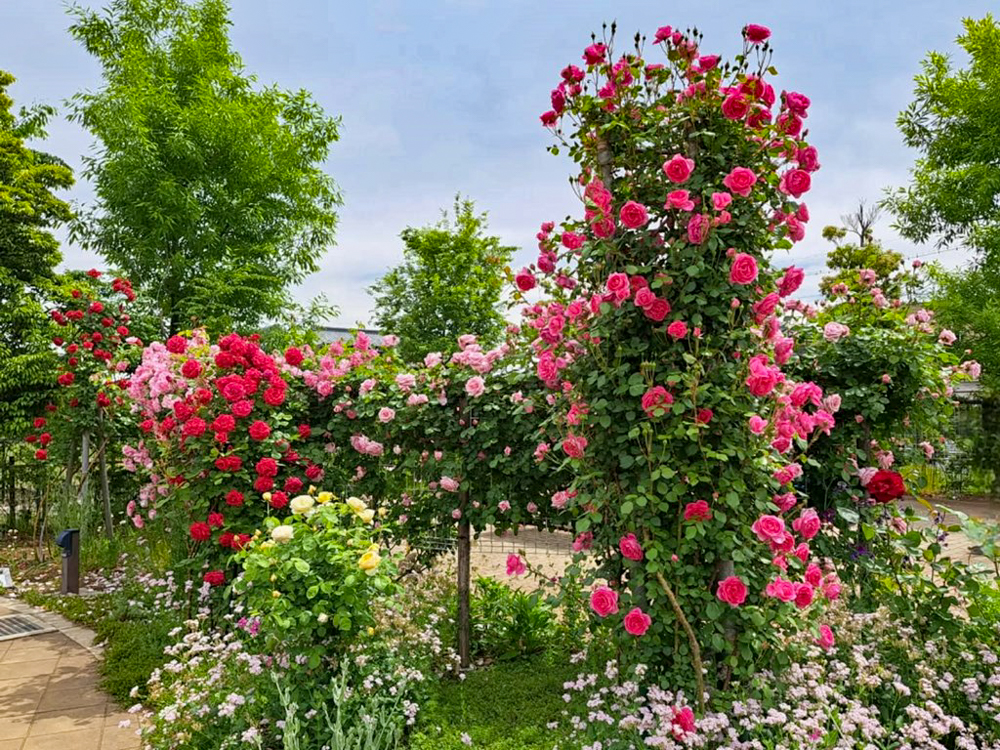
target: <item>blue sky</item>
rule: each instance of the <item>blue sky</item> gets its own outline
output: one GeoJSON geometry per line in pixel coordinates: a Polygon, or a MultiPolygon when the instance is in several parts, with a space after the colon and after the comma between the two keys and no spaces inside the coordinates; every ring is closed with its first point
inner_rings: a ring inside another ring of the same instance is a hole
{"type": "MultiPolygon", "coordinates": [[[[315,0],[232,0],[233,42],[247,66],[262,82],[309,90],[328,112],[343,117],[342,135],[325,166],[345,193],[337,244],[322,261],[322,269],[296,292],[304,300],[321,291],[341,309],[338,325],[368,321],[370,304],[365,288],[402,257],[398,233],[406,226],[433,223],[458,191],[489,212],[491,230],[519,249],[516,264],[528,263],[536,256],[534,235],[540,222],[578,212],[567,178],[573,169],[570,160],[544,152],[551,139],[538,122],[562,66],[579,60],[582,49],[604,21],[616,20],[627,40],[638,29],[650,36],[659,25],[697,26],[704,34],[703,52],[735,53],[741,27],[750,21],[772,27],[778,88],[802,91],[814,101],[807,123],[823,164],[807,200],[812,216],[806,239],[778,263],[793,262],[810,272],[802,295],[814,293],[827,245],[819,236],[823,225],[835,222],[861,198],[877,199],[885,186],[905,184],[913,155],[903,145],[894,124],[897,114],[912,98],[912,78],[927,50],[949,51],[965,62],[954,43],[964,16],[985,16],[993,4],[987,0],[917,0],[810,2],[600,2],[552,0],[364,0],[350,3],[315,0]]],[[[4,0],[0,5],[0,66],[19,78],[11,92],[17,103],[45,102],[59,105],[76,91],[100,85],[100,69],[68,35],[65,5],[59,0],[4,0]]],[[[61,118],[52,123],[46,148],[76,167],[92,142],[87,132],[61,118]]],[[[892,247],[912,256],[922,250],[897,238],[884,217],[878,233],[892,247]]],[[[65,266],[90,268],[100,260],[64,244],[65,266]]],[[[80,181],[69,197],[84,204],[92,198],[90,186],[80,181]]],[[[950,266],[963,262],[962,251],[933,256],[950,266]]]]}

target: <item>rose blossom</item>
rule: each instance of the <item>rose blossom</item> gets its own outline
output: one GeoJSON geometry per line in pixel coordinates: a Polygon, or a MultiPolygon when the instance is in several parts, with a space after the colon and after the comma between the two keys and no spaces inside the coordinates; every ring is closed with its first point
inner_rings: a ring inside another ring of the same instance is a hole
{"type": "Polygon", "coordinates": [[[785,525],[784,521],[779,517],[771,515],[761,515],[754,523],[751,527],[751,529],[763,543],[771,541],[780,542],[786,536],[785,525]]]}
{"type": "Polygon", "coordinates": [[[799,533],[803,539],[809,540],[816,536],[821,526],[821,521],[814,508],[806,508],[801,514],[792,524],[793,530],[799,533]]]}
{"type": "Polygon", "coordinates": [[[526,268],[522,268],[515,277],[515,282],[519,290],[523,292],[531,291],[536,285],[536,280],[532,273],[526,268]]]}
{"type": "Polygon", "coordinates": [[[757,177],[753,171],[745,167],[735,167],[723,180],[723,184],[733,192],[741,196],[745,197],[749,196],[753,186],[757,181],[757,177]]]}
{"type": "Polygon", "coordinates": [[[814,642],[825,650],[829,650],[834,646],[835,642],[833,631],[828,625],[823,624],[819,626],[819,638],[814,642]]]}
{"type": "Polygon", "coordinates": [[[626,614],[623,620],[623,624],[625,629],[629,634],[637,637],[645,634],[648,630],[651,624],[651,617],[643,612],[640,608],[636,607],[626,614]]]}
{"type": "Polygon", "coordinates": [[[749,421],[749,429],[754,434],[760,435],[765,431],[768,425],[768,421],[757,415],[753,415],[749,421]]]}
{"type": "Polygon", "coordinates": [[[663,170],[669,180],[678,184],[682,184],[688,180],[695,167],[695,162],[691,159],[685,157],[680,154],[676,154],[663,164],[663,170]]]}
{"type": "Polygon", "coordinates": [[[850,334],[850,329],[848,326],[834,322],[830,322],[824,325],[823,336],[826,341],[834,343],[850,334]]]}
{"type": "Polygon", "coordinates": [[[598,616],[603,618],[613,614],[618,613],[618,594],[613,590],[605,586],[600,586],[592,591],[590,599],[590,607],[598,616]]]}
{"type": "Polygon", "coordinates": [[[721,601],[734,606],[742,605],[745,601],[747,596],[747,588],[743,581],[738,577],[734,575],[721,580],[718,585],[717,594],[717,598],[721,601]]]}
{"type": "Polygon", "coordinates": [[[771,33],[770,29],[764,26],[756,24],[749,24],[744,27],[743,32],[744,37],[752,44],[758,44],[764,42],[770,37],[771,33]]]}
{"type": "Polygon", "coordinates": [[[475,376],[466,381],[465,389],[467,394],[473,397],[478,397],[484,394],[486,389],[484,379],[479,376],[475,376]]]}
{"type": "Polygon", "coordinates": [[[619,218],[622,224],[626,227],[632,229],[640,228],[648,222],[648,213],[646,207],[634,201],[628,201],[620,208],[619,218]]]}
{"type": "Polygon", "coordinates": [[[619,541],[619,549],[623,557],[635,561],[641,561],[643,558],[643,552],[642,548],[634,534],[630,533],[622,537],[619,541]]]}
{"type": "Polygon", "coordinates": [[[687,325],[684,321],[674,320],[667,328],[667,334],[672,337],[675,341],[685,337],[689,331],[687,325]]]}
{"type": "Polygon", "coordinates": [[[738,253],[733,259],[730,269],[729,280],[732,284],[746,285],[755,281],[758,276],[758,268],[757,263],[754,257],[746,253],[738,253]]]}
{"type": "Polygon", "coordinates": [[[690,211],[694,209],[695,205],[689,194],[688,190],[679,189],[668,193],[666,202],[664,208],[690,211]]]}
{"type": "Polygon", "coordinates": [[[801,285],[804,279],[804,271],[793,266],[788,268],[778,282],[778,293],[780,297],[786,297],[794,293],[801,285]]]}
{"type": "Polygon", "coordinates": [[[396,414],[394,410],[388,407],[382,407],[378,413],[378,418],[380,422],[385,423],[391,422],[395,418],[396,414]]]}
{"type": "Polygon", "coordinates": [[[698,522],[707,521],[712,518],[712,513],[708,503],[704,500],[697,500],[686,505],[684,511],[683,517],[685,521],[693,521],[698,522]]]}

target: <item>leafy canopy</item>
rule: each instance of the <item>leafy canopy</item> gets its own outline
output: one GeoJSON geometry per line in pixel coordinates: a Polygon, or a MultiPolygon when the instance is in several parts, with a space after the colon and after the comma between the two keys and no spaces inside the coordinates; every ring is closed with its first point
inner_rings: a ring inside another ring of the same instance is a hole
{"type": "Polygon", "coordinates": [[[487,215],[477,214],[473,201],[456,196],[452,219],[445,213],[436,225],[419,228],[408,227],[401,234],[404,244],[404,261],[387,273],[369,289],[376,302],[375,322],[380,331],[400,335],[399,351],[404,360],[413,361],[432,351],[449,352],[455,350],[457,336],[474,333],[485,347],[497,342],[505,324],[500,306],[505,279],[505,270],[515,248],[502,245],[499,237],[487,235],[487,215]]]}
{"type": "Polygon", "coordinates": [[[936,235],[941,245],[963,244],[985,255],[1000,255],[1000,27],[990,14],[981,20],[967,19],[963,21],[965,32],[956,40],[970,57],[968,68],[955,68],[947,55],[931,51],[922,64],[922,73],[915,77],[915,100],[899,115],[898,124],[907,145],[918,150],[920,154],[912,170],[912,184],[888,194],[885,203],[895,213],[901,234],[915,242],[924,242],[936,235]]]}
{"type": "Polygon", "coordinates": [[[253,328],[264,318],[276,318],[289,300],[289,287],[316,270],[318,260],[333,241],[339,195],[334,182],[320,168],[338,134],[338,120],[327,116],[307,92],[257,86],[228,41],[228,4],[223,0],[202,0],[190,5],[178,0],[115,0],[101,13],[73,6],[71,32],[103,66],[104,87],[95,92],[81,92],[72,98],[72,118],[89,129],[99,142],[95,155],[84,159],[84,174],[96,185],[96,204],[75,223],[74,236],[125,272],[137,289],[153,298],[165,330],[172,332],[198,322],[214,330],[253,328]]]}
{"type": "Polygon", "coordinates": [[[53,157],[36,151],[25,145],[25,140],[45,138],[44,126],[54,111],[50,106],[39,106],[14,114],[12,100],[5,91],[16,79],[10,74],[0,70],[0,260],[0,433],[5,437],[20,436],[30,419],[38,413],[50,388],[52,360],[49,344],[49,324],[40,301],[53,284],[55,267],[61,259],[58,243],[51,230],[71,218],[70,206],[53,192],[73,185],[72,170],[53,157]]]}

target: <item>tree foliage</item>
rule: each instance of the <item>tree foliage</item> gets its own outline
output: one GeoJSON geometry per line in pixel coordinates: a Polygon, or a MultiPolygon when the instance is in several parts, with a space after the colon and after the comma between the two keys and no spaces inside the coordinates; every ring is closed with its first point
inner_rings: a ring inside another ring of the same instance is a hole
{"type": "Polygon", "coordinates": [[[41,303],[42,295],[52,287],[55,267],[61,259],[58,243],[51,230],[71,218],[70,206],[53,192],[71,186],[73,179],[70,169],[51,156],[36,151],[24,144],[27,139],[43,138],[45,124],[54,111],[50,106],[40,106],[14,113],[12,100],[5,91],[16,80],[8,73],[0,70],[0,259],[0,435],[9,437],[22,434],[31,418],[37,414],[52,385],[50,375],[53,364],[49,343],[50,329],[41,303]]]}
{"type": "Polygon", "coordinates": [[[459,335],[472,333],[488,346],[498,340],[505,323],[500,307],[505,276],[504,270],[515,248],[502,245],[499,237],[487,235],[487,215],[476,213],[474,203],[459,196],[455,199],[453,219],[445,213],[437,224],[420,228],[407,227],[401,234],[404,245],[404,262],[387,273],[369,289],[376,301],[375,321],[380,330],[400,336],[399,353],[406,361],[413,361],[432,351],[451,352],[459,335]]]}
{"type": "Polygon", "coordinates": [[[865,201],[860,201],[856,209],[849,214],[842,216],[843,226],[826,226],[821,235],[835,246],[827,255],[826,264],[831,273],[822,278],[819,285],[822,292],[830,298],[834,285],[843,284],[852,292],[868,289],[871,285],[862,284],[859,272],[868,268],[876,273],[878,286],[886,297],[894,298],[900,295],[905,276],[902,272],[903,255],[886,248],[874,237],[873,229],[880,213],[879,207],[865,205],[865,201]],[[849,234],[856,235],[857,241],[845,241],[849,234]]]}
{"type": "Polygon", "coordinates": [[[228,40],[228,4],[223,0],[202,0],[190,5],[178,0],[115,0],[101,13],[73,6],[71,32],[102,65],[104,84],[99,91],[78,93],[72,100],[72,118],[89,129],[98,141],[97,155],[85,158],[85,175],[95,183],[96,203],[74,226],[74,236],[119,268],[154,302],[166,331],[173,332],[197,321],[214,329],[255,327],[263,318],[276,317],[289,300],[288,288],[318,268],[316,263],[333,240],[339,195],[333,180],[319,168],[338,135],[338,120],[327,116],[307,92],[257,86],[228,40]]]}
{"type": "Polygon", "coordinates": [[[885,203],[895,213],[901,234],[914,241],[923,242],[935,236],[941,245],[965,245],[985,255],[1000,254],[1000,27],[990,14],[982,19],[963,20],[965,32],[956,41],[970,57],[968,68],[955,68],[947,55],[930,52],[922,64],[922,72],[915,77],[915,100],[899,115],[898,124],[907,145],[918,150],[920,154],[912,170],[912,184],[888,194],[885,203]]]}

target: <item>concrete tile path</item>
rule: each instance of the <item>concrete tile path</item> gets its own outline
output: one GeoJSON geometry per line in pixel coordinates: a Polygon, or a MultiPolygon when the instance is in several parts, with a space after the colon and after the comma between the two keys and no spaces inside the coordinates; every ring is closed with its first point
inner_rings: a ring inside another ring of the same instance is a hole
{"type": "Polygon", "coordinates": [[[97,664],[102,650],[93,644],[93,633],[70,622],[59,615],[40,610],[10,599],[0,599],[0,614],[29,613],[57,631],[0,642],[0,750],[130,750],[141,745],[135,729],[137,723],[100,690],[97,664]],[[120,727],[118,723],[132,719],[130,727],[120,727]]]}

